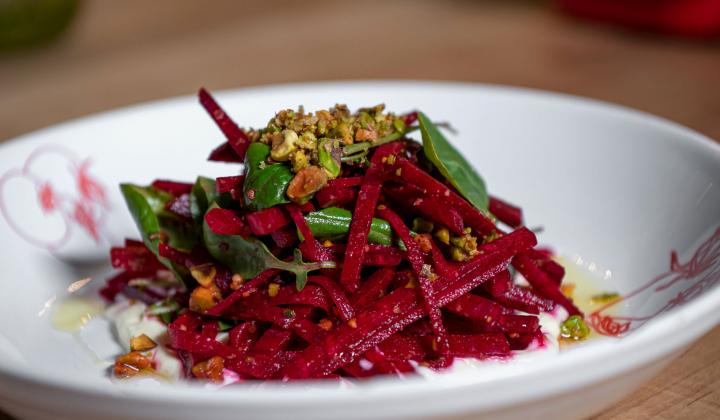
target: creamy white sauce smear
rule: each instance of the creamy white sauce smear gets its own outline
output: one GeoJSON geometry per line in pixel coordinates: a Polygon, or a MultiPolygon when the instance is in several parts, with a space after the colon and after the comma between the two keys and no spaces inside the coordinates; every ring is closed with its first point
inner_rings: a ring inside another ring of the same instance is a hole
{"type": "Polygon", "coordinates": [[[112,320],[119,343],[126,351],[130,352],[130,338],[145,334],[159,345],[151,350],[151,359],[154,363],[156,372],[162,377],[171,381],[177,380],[181,377],[182,367],[181,363],[172,350],[168,349],[169,339],[166,325],[155,317],[146,315],[147,306],[143,303],[133,303],[126,301],[111,305],[106,312],[107,317],[112,320]]]}

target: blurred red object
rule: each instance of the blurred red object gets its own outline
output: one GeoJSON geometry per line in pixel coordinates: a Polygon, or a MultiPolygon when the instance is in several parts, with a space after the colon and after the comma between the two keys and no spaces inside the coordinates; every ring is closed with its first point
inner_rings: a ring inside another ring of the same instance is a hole
{"type": "Polygon", "coordinates": [[[720,0],[556,0],[557,4],[568,13],[584,17],[636,28],[663,32],[678,35],[696,37],[712,37],[720,35],[720,0]]]}

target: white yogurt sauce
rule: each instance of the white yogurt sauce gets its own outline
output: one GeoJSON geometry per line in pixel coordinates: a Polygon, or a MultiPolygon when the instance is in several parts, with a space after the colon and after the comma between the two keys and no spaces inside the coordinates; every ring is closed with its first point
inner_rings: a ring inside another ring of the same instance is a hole
{"type": "Polygon", "coordinates": [[[182,367],[181,363],[173,351],[167,348],[169,341],[167,326],[155,317],[144,314],[147,307],[144,303],[132,303],[125,301],[114,304],[107,309],[106,315],[113,323],[119,343],[124,347],[126,351],[130,351],[130,339],[144,333],[159,345],[151,351],[157,374],[173,382],[180,378],[182,367]]]}

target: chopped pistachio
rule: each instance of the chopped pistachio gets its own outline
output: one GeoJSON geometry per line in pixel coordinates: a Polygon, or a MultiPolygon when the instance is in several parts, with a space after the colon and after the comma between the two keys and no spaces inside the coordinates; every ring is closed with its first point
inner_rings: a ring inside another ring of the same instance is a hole
{"type": "Polygon", "coordinates": [[[223,382],[224,359],[219,356],[215,356],[207,360],[196,364],[192,368],[192,372],[195,377],[199,379],[205,379],[214,382],[223,382]]]}
{"type": "Polygon", "coordinates": [[[362,110],[361,109],[358,113],[358,122],[361,128],[364,129],[369,129],[374,128],[374,120],[370,115],[369,113],[362,110]]]}
{"type": "Polygon", "coordinates": [[[308,166],[309,164],[308,158],[304,151],[298,150],[292,154],[291,160],[293,171],[297,173],[298,172],[308,166]]]}
{"type": "Polygon", "coordinates": [[[471,232],[466,229],[463,236],[455,237],[450,237],[450,243],[464,251],[464,252],[472,254],[473,252],[477,250],[477,238],[469,233],[471,232]]]}
{"type": "Polygon", "coordinates": [[[369,129],[361,128],[356,131],[355,136],[355,140],[359,142],[372,142],[376,141],[379,137],[378,132],[373,129],[369,129]]]}
{"type": "Polygon", "coordinates": [[[335,178],[340,175],[341,165],[341,160],[342,152],[339,146],[339,141],[322,137],[319,141],[318,151],[320,164],[322,167],[328,174],[331,179],[335,178]]]}
{"type": "MultiPolygon", "coordinates": [[[[337,104],[327,110],[307,113],[302,106],[296,111],[289,109],[279,111],[261,130],[247,130],[249,139],[271,145],[271,160],[279,162],[291,161],[295,173],[308,166],[320,166],[327,169],[331,178],[336,171],[322,162],[317,139],[324,137],[337,139],[346,147],[356,142],[371,144],[393,136],[397,138],[407,131],[405,121],[391,113],[385,113],[383,105],[359,109],[354,115],[345,104],[337,104]],[[304,151],[304,156],[295,154],[300,150],[304,151]]],[[[346,156],[338,155],[338,167],[341,161],[366,164],[365,154],[355,154],[363,148],[347,152],[346,156]]]]}
{"type": "Polygon", "coordinates": [[[272,283],[268,285],[268,296],[272,297],[276,297],[278,294],[280,289],[280,285],[276,283],[272,283]]]}
{"type": "Polygon", "coordinates": [[[343,140],[344,144],[352,144],[354,139],[353,134],[350,127],[347,123],[343,122],[338,124],[333,131],[333,134],[337,137],[343,140]]]}
{"type": "Polygon", "coordinates": [[[413,238],[416,243],[419,247],[422,252],[427,254],[431,252],[432,248],[432,240],[430,234],[418,234],[413,238]]]}
{"type": "Polygon", "coordinates": [[[328,331],[333,328],[333,322],[326,318],[322,318],[318,323],[319,327],[326,331],[328,331]]]}
{"type": "Polygon", "coordinates": [[[315,149],[317,146],[317,139],[313,132],[309,131],[304,131],[299,137],[297,144],[300,148],[311,150],[315,149]]]}
{"type": "Polygon", "coordinates": [[[117,357],[114,365],[113,372],[116,377],[121,378],[129,378],[143,372],[153,372],[151,361],[148,358],[137,351],[132,351],[128,353],[117,357]]]}
{"type": "Polygon", "coordinates": [[[190,268],[190,272],[193,278],[201,285],[205,287],[209,287],[214,281],[216,274],[216,270],[215,266],[211,263],[207,263],[196,266],[190,268]]]}
{"type": "Polygon", "coordinates": [[[499,232],[498,231],[494,231],[484,237],[483,240],[483,244],[491,243],[492,242],[497,239],[501,236],[499,232]]]}
{"type": "Polygon", "coordinates": [[[620,297],[619,293],[615,292],[607,292],[605,293],[604,293],[592,296],[591,301],[591,303],[596,304],[608,303],[618,299],[620,297]]]}
{"type": "Polygon", "coordinates": [[[204,313],[221,301],[222,296],[217,286],[213,285],[210,287],[206,287],[200,286],[194,289],[189,300],[189,307],[192,312],[204,313]]]}
{"type": "Polygon", "coordinates": [[[132,351],[138,351],[142,352],[144,351],[148,351],[156,347],[157,345],[152,339],[145,334],[140,335],[135,337],[130,338],[130,347],[132,351]]]}
{"type": "Polygon", "coordinates": [[[590,330],[585,323],[582,317],[577,315],[573,315],[561,324],[560,331],[560,335],[563,339],[575,341],[583,340],[590,334],[590,330]]]}
{"type": "Polygon", "coordinates": [[[573,283],[563,283],[560,287],[561,292],[568,298],[572,298],[576,287],[577,286],[573,283]]]}
{"type": "Polygon", "coordinates": [[[299,171],[291,181],[286,192],[287,196],[293,201],[297,203],[304,203],[316,192],[322,188],[327,184],[328,176],[326,171],[316,166],[309,166],[299,171]]]}
{"type": "Polygon", "coordinates": [[[297,147],[296,143],[298,142],[299,138],[296,132],[291,130],[286,129],[281,132],[282,137],[282,141],[276,146],[274,143],[270,155],[273,160],[278,161],[287,161],[289,158],[291,153],[295,151],[297,147]]]}
{"type": "Polygon", "coordinates": [[[435,236],[438,240],[444,244],[448,245],[450,242],[450,234],[448,229],[443,227],[438,229],[435,232],[435,236]]]}
{"type": "Polygon", "coordinates": [[[455,246],[453,246],[450,250],[450,254],[451,258],[453,261],[462,262],[467,260],[468,256],[462,249],[455,246]]]}

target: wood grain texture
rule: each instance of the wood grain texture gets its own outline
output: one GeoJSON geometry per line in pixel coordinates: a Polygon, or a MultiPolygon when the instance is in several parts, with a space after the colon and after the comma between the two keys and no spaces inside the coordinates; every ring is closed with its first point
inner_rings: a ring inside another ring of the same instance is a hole
{"type": "MultiPolygon", "coordinates": [[[[459,80],[516,85],[577,94],[614,102],[664,116],[720,140],[720,43],[688,41],[613,29],[577,21],[558,14],[541,2],[503,1],[395,1],[391,2],[265,1],[94,0],[85,2],[75,23],[60,41],[42,48],[0,57],[0,140],[65,120],[142,101],[195,92],[202,85],[212,89],[233,88],[262,84],[322,80],[378,78],[459,80]]],[[[720,418],[720,329],[715,329],[651,383],[596,418],[600,419],[688,418],[693,419],[720,418]]]]}

